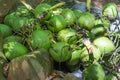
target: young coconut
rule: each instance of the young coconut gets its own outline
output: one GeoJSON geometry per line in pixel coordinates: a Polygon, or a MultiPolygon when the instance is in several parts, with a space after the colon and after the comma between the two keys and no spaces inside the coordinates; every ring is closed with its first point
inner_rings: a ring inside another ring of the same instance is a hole
{"type": "Polygon", "coordinates": [[[109,3],[105,5],[103,9],[103,13],[102,11],[103,16],[107,17],[109,19],[114,19],[118,16],[118,12],[117,5],[114,3],[109,3]]]}
{"type": "Polygon", "coordinates": [[[83,29],[91,30],[94,26],[95,17],[91,14],[87,12],[83,12],[85,13],[81,13],[81,15],[78,20],[78,22],[79,26],[83,29]]]}
{"type": "Polygon", "coordinates": [[[77,38],[76,34],[77,34],[75,30],[73,29],[65,28],[67,29],[64,29],[58,32],[57,37],[58,42],[59,41],[63,41],[68,43],[71,44],[76,42],[77,38]]]}
{"type": "Polygon", "coordinates": [[[53,32],[57,32],[65,28],[66,28],[67,23],[66,22],[64,18],[62,17],[64,16],[58,15],[53,15],[48,22],[47,26],[49,30],[51,30],[53,32]]]}
{"type": "Polygon", "coordinates": [[[50,40],[48,35],[45,31],[41,30],[36,30],[32,32],[31,35],[30,42],[33,49],[39,49],[43,48],[47,50],[49,49],[50,45],[50,40]]]}
{"type": "Polygon", "coordinates": [[[82,50],[81,52],[81,49],[77,49],[79,50],[76,49],[74,50],[73,50],[71,54],[72,54],[71,58],[67,61],[67,64],[73,66],[71,65],[75,65],[79,63],[80,59],[79,58],[81,54],[82,50]]]}
{"type": "Polygon", "coordinates": [[[19,57],[23,55],[27,54],[28,50],[24,45],[18,42],[14,41],[12,42],[8,42],[3,44],[3,49],[5,53],[6,58],[10,60],[15,59],[13,58],[19,57]]]}
{"type": "Polygon", "coordinates": [[[100,50],[102,55],[105,54],[110,54],[112,50],[113,51],[115,48],[115,46],[113,42],[108,38],[104,36],[99,36],[101,37],[97,37],[93,42],[95,46],[96,45],[100,50]]]}
{"type": "Polygon", "coordinates": [[[66,61],[71,58],[71,54],[70,45],[68,43],[64,42],[59,42],[52,44],[50,48],[49,47],[49,52],[53,59],[58,62],[62,62],[66,61]]]}
{"type": "Polygon", "coordinates": [[[67,25],[73,25],[75,23],[76,19],[76,17],[74,13],[71,9],[65,8],[67,9],[63,9],[62,14],[62,15],[65,19],[67,23],[67,25]]]}
{"type": "Polygon", "coordinates": [[[104,71],[102,67],[98,62],[94,62],[94,63],[90,65],[86,68],[83,70],[83,75],[82,79],[85,80],[104,80],[105,79],[105,75],[104,71]]]}
{"type": "Polygon", "coordinates": [[[12,35],[12,30],[9,26],[4,24],[0,24],[0,37],[3,37],[4,38],[8,36],[12,35]]]}

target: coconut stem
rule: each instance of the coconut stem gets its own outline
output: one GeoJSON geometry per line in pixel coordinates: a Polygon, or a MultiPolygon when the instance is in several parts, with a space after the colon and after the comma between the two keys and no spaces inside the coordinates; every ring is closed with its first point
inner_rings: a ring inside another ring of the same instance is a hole
{"type": "Polygon", "coordinates": [[[84,45],[85,45],[88,50],[89,54],[89,62],[92,63],[94,62],[94,57],[93,53],[94,55],[93,50],[94,50],[91,42],[89,38],[83,38],[83,41],[82,41],[84,45]]]}
{"type": "Polygon", "coordinates": [[[83,38],[83,39],[82,41],[84,45],[89,49],[89,48],[91,44],[90,39],[88,38],[83,38]]]}
{"type": "Polygon", "coordinates": [[[26,6],[26,7],[30,12],[31,10],[31,14],[32,12],[34,15],[35,11],[32,6],[26,3],[26,0],[20,0],[21,3],[25,6],[26,6]]]}
{"type": "Polygon", "coordinates": [[[57,42],[53,39],[50,39],[52,43],[56,43],[57,42]]]}
{"type": "Polygon", "coordinates": [[[33,8],[28,4],[27,4],[25,0],[20,0],[22,4],[26,6],[28,8],[26,9],[33,10],[33,8]]]}
{"type": "Polygon", "coordinates": [[[65,5],[65,2],[61,2],[57,4],[56,4],[49,9],[50,10],[52,10],[58,7],[65,5]]]}
{"type": "Polygon", "coordinates": [[[91,4],[91,0],[87,0],[86,3],[87,1],[87,5],[86,5],[88,12],[90,12],[91,4]]]}

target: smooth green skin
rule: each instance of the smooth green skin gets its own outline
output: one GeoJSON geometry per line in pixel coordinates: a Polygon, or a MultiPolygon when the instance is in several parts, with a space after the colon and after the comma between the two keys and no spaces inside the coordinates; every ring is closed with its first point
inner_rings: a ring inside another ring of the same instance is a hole
{"type": "Polygon", "coordinates": [[[64,29],[58,32],[57,37],[58,42],[59,41],[63,41],[69,43],[70,44],[74,43],[77,39],[76,35],[76,31],[73,29],[65,28],[67,29],[64,29]]]}
{"type": "MultiPolygon", "coordinates": [[[[20,17],[24,17],[25,19],[26,15],[25,17],[26,13],[26,11],[25,14],[20,13],[19,11],[14,11],[16,12],[13,12],[9,14],[6,16],[5,15],[4,23],[11,26],[11,25],[16,22],[13,22],[17,20],[18,21],[17,19],[20,17]]],[[[20,11],[23,12],[24,12],[24,11],[20,11]]],[[[21,21],[22,21],[22,20],[21,19],[21,21]]]]}
{"type": "Polygon", "coordinates": [[[91,30],[94,26],[95,17],[91,14],[87,12],[83,12],[85,13],[81,13],[81,15],[78,20],[78,23],[81,28],[91,30]]]}
{"type": "Polygon", "coordinates": [[[115,49],[115,47],[113,43],[109,38],[103,36],[99,36],[101,37],[96,38],[93,42],[100,50],[103,56],[103,54],[111,54],[109,53],[115,49]]]}
{"type": "Polygon", "coordinates": [[[77,19],[79,19],[79,18],[81,15],[82,11],[80,10],[75,10],[73,11],[77,19]]]}
{"type": "Polygon", "coordinates": [[[12,30],[9,26],[4,24],[0,24],[0,37],[3,37],[4,38],[8,36],[12,35],[12,30]]]}
{"type": "Polygon", "coordinates": [[[50,9],[51,7],[51,6],[45,3],[41,3],[43,4],[39,4],[35,9],[35,17],[37,17],[37,18],[44,12],[50,9]]]}
{"type": "Polygon", "coordinates": [[[88,51],[86,47],[85,46],[82,50],[80,57],[80,60],[84,62],[89,61],[89,56],[88,51]]]}
{"type": "Polygon", "coordinates": [[[81,80],[104,80],[105,79],[105,75],[104,71],[102,67],[98,62],[95,62],[83,70],[83,79],[81,80]]]}
{"type": "Polygon", "coordinates": [[[44,30],[47,34],[49,38],[49,39],[53,39],[54,38],[53,33],[49,30],[44,30]]]}
{"type": "Polygon", "coordinates": [[[100,19],[96,19],[94,23],[95,23],[95,26],[99,24],[103,24],[103,21],[100,19]]]}
{"type": "Polygon", "coordinates": [[[48,49],[50,46],[50,41],[49,37],[45,31],[41,30],[36,30],[32,32],[30,40],[31,45],[33,49],[39,49],[43,48],[47,50],[48,50],[48,49]]]}
{"type": "Polygon", "coordinates": [[[70,60],[68,60],[67,64],[71,65],[75,65],[81,60],[79,58],[81,54],[81,50],[75,50],[73,51],[72,52],[72,58],[71,56],[70,60]]]}
{"type": "Polygon", "coordinates": [[[52,31],[53,32],[57,32],[65,28],[66,28],[67,23],[66,22],[64,18],[62,17],[64,16],[58,15],[53,15],[49,21],[48,24],[48,29],[52,31]]]}
{"type": "Polygon", "coordinates": [[[11,26],[14,31],[18,30],[23,26],[28,23],[28,18],[24,17],[16,17],[14,18],[13,19],[13,23],[12,21],[11,26]]]}
{"type": "Polygon", "coordinates": [[[14,19],[16,14],[17,15],[14,11],[13,13],[9,14],[6,16],[5,16],[4,20],[4,24],[11,25],[13,22],[13,17],[14,19]]]}
{"type": "Polygon", "coordinates": [[[99,48],[95,47],[97,46],[91,45],[91,48],[93,52],[91,53],[89,53],[88,49],[85,47],[83,48],[80,56],[80,60],[84,62],[88,62],[89,60],[89,54],[93,54],[94,60],[98,61],[99,60],[101,56],[101,52],[100,52],[99,48]]]}
{"type": "Polygon", "coordinates": [[[117,17],[118,13],[117,5],[114,3],[109,3],[105,5],[102,12],[102,15],[109,18],[109,19],[113,19],[117,17]]]}
{"type": "Polygon", "coordinates": [[[16,36],[12,35],[10,36],[9,36],[4,39],[4,43],[16,41],[17,42],[22,42],[23,40],[24,39],[20,36],[14,35],[16,36]]]}
{"type": "Polygon", "coordinates": [[[109,28],[110,24],[110,21],[105,19],[96,19],[94,23],[96,27],[96,25],[98,25],[103,24],[105,28],[109,28]]]}
{"type": "Polygon", "coordinates": [[[104,35],[104,34],[106,31],[103,24],[99,24],[95,26],[91,31],[92,34],[97,35],[104,35]]]}
{"type": "Polygon", "coordinates": [[[71,9],[65,8],[67,9],[63,9],[62,14],[62,15],[65,19],[67,23],[67,25],[73,25],[75,23],[76,19],[76,17],[74,13],[71,9]]]}
{"type": "Polygon", "coordinates": [[[18,42],[14,41],[13,42],[9,42],[4,44],[3,47],[3,49],[5,53],[6,58],[10,60],[15,59],[13,58],[19,57],[23,55],[27,54],[28,51],[26,47],[22,44],[18,42]]]}
{"type": "Polygon", "coordinates": [[[58,42],[56,43],[51,45],[50,49],[49,47],[49,52],[51,56],[55,61],[60,62],[64,62],[71,58],[71,54],[70,47],[66,42],[58,42]]]}
{"type": "Polygon", "coordinates": [[[15,30],[19,30],[23,25],[30,23],[33,23],[34,20],[32,18],[28,19],[29,18],[24,16],[26,15],[23,15],[19,12],[15,11],[17,12],[12,12],[12,13],[7,15],[4,20],[4,23],[10,26],[11,26],[12,30],[17,31],[15,30]],[[21,15],[23,16],[20,16],[21,15]]]}

